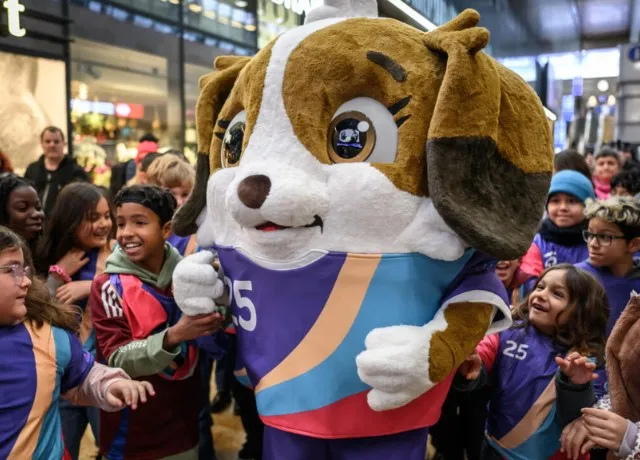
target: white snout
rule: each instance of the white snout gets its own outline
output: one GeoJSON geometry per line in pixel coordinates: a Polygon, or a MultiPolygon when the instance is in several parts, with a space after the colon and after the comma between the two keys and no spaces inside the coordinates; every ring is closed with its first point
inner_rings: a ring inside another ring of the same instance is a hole
{"type": "Polygon", "coordinates": [[[278,225],[288,227],[304,227],[313,223],[316,217],[325,218],[329,208],[329,199],[326,183],[311,177],[306,173],[296,168],[270,168],[265,164],[251,166],[237,176],[227,189],[226,198],[226,207],[235,221],[242,227],[251,228],[258,226],[266,222],[272,222],[278,225]],[[259,208],[253,209],[243,204],[238,194],[238,188],[243,179],[254,174],[260,174],[268,177],[271,185],[265,200],[259,208]]]}

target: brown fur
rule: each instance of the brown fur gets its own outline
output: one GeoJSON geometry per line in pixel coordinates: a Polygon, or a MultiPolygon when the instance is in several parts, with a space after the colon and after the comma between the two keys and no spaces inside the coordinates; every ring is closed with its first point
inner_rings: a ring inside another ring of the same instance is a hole
{"type": "Polygon", "coordinates": [[[486,304],[463,302],[449,305],[445,311],[444,315],[448,325],[444,331],[436,332],[431,339],[430,350],[429,377],[432,382],[440,382],[445,378],[463,362],[465,358],[471,354],[476,346],[484,336],[490,323],[493,306],[486,304]]]}
{"type": "MultiPolygon", "coordinates": [[[[398,21],[360,18],[350,19],[321,29],[307,37],[288,57],[282,92],[286,111],[300,142],[323,164],[332,164],[327,149],[329,126],[335,111],[345,102],[356,97],[371,97],[389,108],[410,95],[410,102],[395,115],[396,120],[407,118],[400,127],[395,163],[373,163],[399,189],[418,196],[430,196],[446,223],[471,246],[502,259],[514,259],[526,252],[536,230],[543,209],[552,169],[552,147],[550,129],[538,98],[526,82],[481,51],[490,37],[486,29],[475,27],[480,17],[474,10],[466,10],[458,18],[426,34],[398,21]],[[384,68],[368,59],[371,55],[386,56],[402,68],[403,78],[399,82],[384,68]]],[[[225,77],[208,75],[199,103],[198,125],[200,153],[209,150],[210,172],[220,167],[221,140],[211,134],[215,119],[228,122],[244,108],[247,114],[244,142],[246,146],[259,112],[273,42],[248,62],[246,58],[219,58],[217,63],[225,77]]],[[[202,206],[205,199],[196,197],[207,187],[198,178],[192,200],[186,206],[202,206]]],[[[225,130],[215,127],[220,138],[225,130]]],[[[181,221],[182,228],[192,225],[181,221]]]]}
{"type": "MultiPolygon", "coordinates": [[[[271,55],[272,43],[261,50],[248,64],[238,76],[233,89],[219,115],[218,120],[229,121],[242,110],[246,110],[246,123],[243,148],[245,148],[257,119],[262,99],[267,66],[271,55]]],[[[222,144],[220,139],[214,136],[210,151],[210,164],[213,171],[221,167],[220,153],[222,144]]]]}
{"type": "Polygon", "coordinates": [[[607,343],[606,356],[609,391],[614,412],[634,422],[640,421],[640,368],[638,364],[640,360],[640,309],[640,297],[636,296],[632,298],[616,323],[607,343]]]}
{"type": "MultiPolygon", "coordinates": [[[[179,209],[174,218],[173,223],[174,230],[178,235],[185,236],[192,234],[197,230],[196,219],[204,207],[206,200],[206,189],[208,178],[211,172],[210,165],[210,150],[215,127],[219,112],[232,89],[239,73],[250,60],[249,57],[218,57],[214,65],[217,70],[202,77],[199,82],[201,94],[196,107],[198,142],[198,156],[196,168],[196,180],[192,194],[188,201],[179,209]]],[[[217,156],[212,154],[211,162],[217,156]]]]}
{"type": "Polygon", "coordinates": [[[395,163],[372,164],[381,171],[400,189],[416,195],[428,195],[424,173],[426,165],[425,150],[427,131],[436,101],[439,82],[444,74],[444,67],[435,54],[428,52],[423,45],[421,32],[405,24],[392,20],[360,19],[348,20],[320,30],[306,38],[290,56],[285,75],[283,95],[286,110],[298,139],[320,162],[331,164],[327,149],[328,128],[335,112],[344,102],[357,97],[370,97],[389,107],[408,96],[412,96],[410,102],[395,116],[412,115],[399,130],[399,140],[395,163]],[[370,61],[367,55],[372,51],[387,56],[403,67],[407,78],[400,83],[382,67],[370,61]],[[375,37],[370,33],[376,29],[375,37]],[[434,88],[433,92],[424,88],[434,88]]]}

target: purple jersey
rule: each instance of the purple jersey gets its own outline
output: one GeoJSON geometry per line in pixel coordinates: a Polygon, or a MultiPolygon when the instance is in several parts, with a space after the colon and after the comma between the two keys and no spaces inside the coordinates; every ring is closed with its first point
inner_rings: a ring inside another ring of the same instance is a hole
{"type": "Polygon", "coordinates": [[[0,326],[0,348],[8,352],[0,354],[0,458],[40,459],[45,460],[62,457],[64,451],[58,406],[59,396],[83,383],[95,360],[88,352],[84,351],[78,339],[72,334],[62,329],[45,324],[40,328],[35,327],[30,321],[12,327],[0,326]]]}
{"type": "Polygon", "coordinates": [[[544,269],[557,265],[565,263],[572,264],[576,264],[585,260],[588,258],[588,249],[586,243],[573,246],[567,246],[563,245],[543,239],[540,234],[536,234],[533,243],[539,248],[544,269]]]}
{"type": "Polygon", "coordinates": [[[560,435],[563,427],[559,425],[555,418],[556,407],[555,403],[556,397],[554,377],[558,368],[554,357],[567,352],[553,343],[553,339],[530,326],[525,329],[513,328],[500,333],[498,350],[491,370],[492,393],[487,424],[487,434],[490,442],[505,458],[522,460],[550,458],[560,447],[560,435]]]}
{"type": "MultiPolygon", "coordinates": [[[[640,268],[636,268],[624,277],[617,277],[607,268],[601,268],[593,266],[588,260],[575,266],[587,271],[595,276],[601,283],[605,289],[610,309],[609,319],[607,324],[606,333],[607,339],[613,328],[629,301],[630,297],[632,291],[640,292],[640,268]]],[[[603,368],[597,371],[599,377],[594,386],[597,397],[601,397],[608,392],[606,372],[603,368]]]]}
{"type": "Polygon", "coordinates": [[[304,267],[278,269],[259,265],[235,249],[218,246],[218,253],[230,293],[233,318],[238,336],[238,355],[256,392],[258,410],[265,423],[280,429],[317,437],[333,438],[383,435],[428,426],[436,421],[450,382],[450,378],[405,407],[382,413],[373,412],[366,403],[366,393],[371,389],[358,378],[355,357],[364,349],[366,335],[375,328],[396,325],[423,325],[430,322],[445,300],[455,297],[461,301],[472,301],[481,296],[492,296],[501,311],[497,318],[509,320],[505,289],[495,276],[495,262],[469,250],[459,260],[451,262],[438,261],[419,254],[362,254],[328,253],[304,267]],[[355,420],[348,414],[356,410],[363,415],[355,420]]]}

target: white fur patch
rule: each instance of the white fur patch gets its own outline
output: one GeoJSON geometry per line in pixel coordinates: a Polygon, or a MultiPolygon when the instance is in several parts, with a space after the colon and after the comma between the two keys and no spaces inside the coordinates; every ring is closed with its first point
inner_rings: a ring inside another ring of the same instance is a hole
{"type": "Polygon", "coordinates": [[[199,245],[207,247],[213,244],[241,247],[246,254],[260,263],[282,264],[292,260],[310,261],[326,251],[361,253],[420,253],[435,259],[451,261],[460,258],[467,246],[444,222],[435,209],[430,199],[416,196],[398,189],[384,174],[368,163],[322,164],[299,141],[286,112],[282,91],[289,56],[310,34],[345,19],[329,19],[316,22],[291,30],[278,38],[272,50],[257,120],[238,167],[218,170],[210,177],[207,189],[207,205],[197,236],[199,245]],[[271,184],[269,193],[260,209],[250,209],[241,202],[237,193],[238,184],[246,177],[259,174],[269,177],[271,184]],[[255,227],[268,221],[291,228],[272,232],[259,232],[255,227]],[[315,221],[316,215],[322,219],[323,227],[304,228],[315,221]]]}

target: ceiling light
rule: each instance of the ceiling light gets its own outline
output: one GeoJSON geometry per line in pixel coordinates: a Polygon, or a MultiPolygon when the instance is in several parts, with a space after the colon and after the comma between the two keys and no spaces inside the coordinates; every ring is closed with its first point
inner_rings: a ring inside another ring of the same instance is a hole
{"type": "Polygon", "coordinates": [[[243,28],[243,24],[241,22],[237,21],[232,21],[231,24],[232,27],[240,29],[243,28]]]}
{"type": "Polygon", "coordinates": [[[180,0],[169,0],[170,2],[171,3],[175,5],[179,5],[180,4],[180,0]]]}
{"type": "Polygon", "coordinates": [[[245,0],[238,0],[235,2],[235,6],[239,8],[245,8],[248,6],[248,2],[245,0]]]}
{"type": "Polygon", "coordinates": [[[402,0],[389,0],[389,2],[423,27],[428,31],[434,30],[437,26],[419,13],[402,0]]]}
{"type": "Polygon", "coordinates": [[[256,30],[256,26],[254,25],[246,25],[244,29],[250,32],[255,32],[256,30]]]}
{"type": "Polygon", "coordinates": [[[195,13],[201,13],[203,9],[202,6],[196,3],[190,3],[188,7],[190,11],[194,12],[195,13]]]}
{"type": "Polygon", "coordinates": [[[204,16],[210,19],[214,19],[216,18],[216,14],[215,11],[209,10],[205,10],[203,14],[204,14],[204,16]]]}
{"type": "Polygon", "coordinates": [[[606,92],[608,91],[610,86],[607,80],[601,79],[603,80],[598,81],[597,84],[597,89],[601,92],[606,92]]]}
{"type": "Polygon", "coordinates": [[[219,17],[218,20],[218,22],[225,25],[230,23],[228,22],[230,22],[228,17],[219,17]]]}

